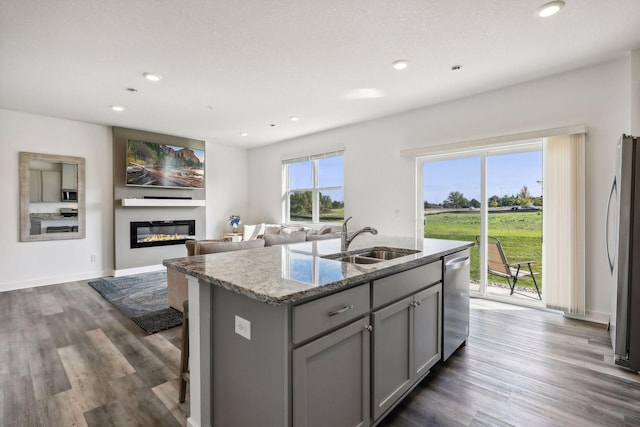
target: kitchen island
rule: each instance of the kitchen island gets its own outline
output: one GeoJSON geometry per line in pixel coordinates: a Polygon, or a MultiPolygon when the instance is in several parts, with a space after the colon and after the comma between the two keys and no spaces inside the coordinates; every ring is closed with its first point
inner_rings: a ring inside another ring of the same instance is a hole
{"type": "Polygon", "coordinates": [[[187,275],[190,306],[190,370],[191,426],[249,426],[376,425],[442,358],[448,335],[457,337],[455,349],[467,339],[468,325],[452,334],[443,331],[452,314],[468,323],[468,249],[472,242],[368,236],[361,236],[353,242],[347,253],[340,253],[340,239],[336,239],[165,260],[164,265],[187,275]],[[454,270],[467,272],[455,280],[466,282],[466,302],[462,310],[447,310],[445,261],[454,270]]]}

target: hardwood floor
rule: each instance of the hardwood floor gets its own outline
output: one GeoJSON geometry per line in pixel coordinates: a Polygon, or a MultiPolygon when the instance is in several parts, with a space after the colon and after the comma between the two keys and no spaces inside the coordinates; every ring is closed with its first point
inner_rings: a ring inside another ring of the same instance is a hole
{"type": "Polygon", "coordinates": [[[180,353],[180,327],[152,335],[148,335],[83,281],[0,293],[0,426],[186,426],[185,410],[188,414],[188,401],[178,405],[178,380],[180,353]]]}
{"type": "MultiPolygon", "coordinates": [[[[188,403],[178,405],[178,384],[180,327],[149,336],[83,281],[0,293],[0,426],[185,426],[188,403]]],[[[477,300],[472,303],[470,336],[467,346],[459,350],[446,364],[440,365],[385,419],[381,426],[551,426],[640,426],[640,377],[613,365],[608,333],[603,326],[567,319],[553,313],[507,306],[477,300]]]]}
{"type": "Polygon", "coordinates": [[[445,363],[438,366],[379,426],[640,426],[640,376],[615,366],[608,332],[604,326],[565,318],[558,314],[531,309],[518,308],[482,300],[472,300],[470,335],[467,346],[460,349],[445,363]]]}

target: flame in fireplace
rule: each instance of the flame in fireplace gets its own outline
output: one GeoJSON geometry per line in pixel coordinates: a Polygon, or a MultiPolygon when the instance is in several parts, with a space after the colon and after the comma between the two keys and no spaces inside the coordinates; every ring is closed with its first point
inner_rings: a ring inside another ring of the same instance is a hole
{"type": "Polygon", "coordinates": [[[149,242],[166,241],[177,240],[192,239],[194,236],[190,236],[181,234],[154,234],[146,237],[138,241],[141,242],[149,242]]]}

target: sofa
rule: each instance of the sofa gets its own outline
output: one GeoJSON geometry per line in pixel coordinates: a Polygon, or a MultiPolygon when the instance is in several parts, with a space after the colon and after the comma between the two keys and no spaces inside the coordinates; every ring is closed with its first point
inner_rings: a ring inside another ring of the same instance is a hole
{"type": "MultiPolygon", "coordinates": [[[[273,224],[259,224],[244,226],[243,241],[235,242],[219,239],[213,240],[190,240],[185,243],[188,256],[201,255],[232,251],[256,249],[275,245],[299,243],[310,241],[322,240],[340,237],[341,226],[325,226],[319,229],[309,227],[273,224]]],[[[188,296],[188,287],[186,278],[184,274],[168,267],[167,272],[168,297],[170,306],[182,312],[182,303],[188,296]]]]}

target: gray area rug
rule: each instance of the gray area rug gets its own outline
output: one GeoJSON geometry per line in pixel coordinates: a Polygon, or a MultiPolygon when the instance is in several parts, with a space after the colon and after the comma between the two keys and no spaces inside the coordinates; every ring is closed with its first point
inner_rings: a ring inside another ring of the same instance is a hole
{"type": "Polygon", "coordinates": [[[124,313],[149,334],[151,334],[177,326],[182,324],[182,313],[168,305],[167,274],[163,271],[111,278],[104,278],[89,282],[91,286],[110,302],[124,313]]]}

